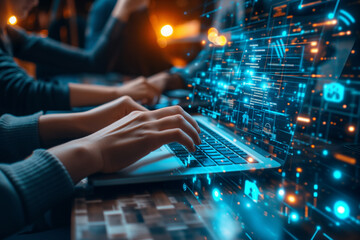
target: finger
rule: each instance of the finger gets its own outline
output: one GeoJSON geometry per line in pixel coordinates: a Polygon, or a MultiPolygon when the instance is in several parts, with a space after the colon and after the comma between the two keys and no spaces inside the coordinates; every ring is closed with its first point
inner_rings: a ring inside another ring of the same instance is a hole
{"type": "Polygon", "coordinates": [[[148,123],[151,127],[161,131],[168,129],[172,129],[179,128],[185,132],[193,141],[195,143],[198,145],[201,144],[201,140],[197,131],[182,115],[178,114],[178,115],[171,116],[163,118],[159,120],[151,121],[148,123]]]}
{"type": "Polygon", "coordinates": [[[179,106],[172,106],[174,107],[161,108],[163,109],[156,110],[151,113],[154,118],[158,119],[172,115],[179,114],[181,114],[199,133],[201,132],[200,128],[195,120],[179,106]]]}
{"type": "Polygon", "coordinates": [[[162,131],[157,131],[159,132],[154,133],[155,139],[153,140],[157,147],[161,147],[163,145],[168,144],[172,142],[177,142],[182,145],[186,147],[190,152],[194,152],[196,149],[192,140],[185,132],[178,128],[174,128],[176,129],[170,129],[162,131]]]}

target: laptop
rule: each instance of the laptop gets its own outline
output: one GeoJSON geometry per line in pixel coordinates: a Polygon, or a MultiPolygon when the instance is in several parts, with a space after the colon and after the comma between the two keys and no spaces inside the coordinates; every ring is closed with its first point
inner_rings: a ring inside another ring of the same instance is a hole
{"type": "Polygon", "coordinates": [[[130,166],[114,174],[98,174],[89,178],[90,182],[93,186],[104,186],[172,180],[200,174],[221,173],[236,173],[242,171],[277,168],[281,167],[293,153],[292,143],[298,120],[305,122],[311,122],[306,117],[299,115],[305,96],[309,75],[306,61],[304,56],[304,46],[300,44],[295,44],[288,41],[288,35],[284,34],[286,26],[277,26],[276,30],[269,32],[267,28],[258,29],[254,32],[241,28],[224,30],[217,35],[223,34],[226,43],[216,47],[216,42],[203,50],[199,58],[194,61],[195,66],[187,69],[195,69],[191,79],[188,109],[195,109],[198,115],[194,116],[201,129],[202,144],[196,147],[196,152],[190,153],[182,146],[176,143],[166,145],[144,157],[130,166]]]}

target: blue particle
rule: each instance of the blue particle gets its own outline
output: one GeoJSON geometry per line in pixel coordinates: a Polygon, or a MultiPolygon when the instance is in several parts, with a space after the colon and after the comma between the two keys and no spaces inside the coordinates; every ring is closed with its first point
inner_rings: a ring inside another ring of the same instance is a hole
{"type": "Polygon", "coordinates": [[[285,177],[286,175],[286,173],[284,172],[282,172],[282,177],[285,177]]]}
{"type": "Polygon", "coordinates": [[[283,189],[279,189],[278,194],[279,196],[283,197],[285,194],[285,190],[283,189]]]}
{"type": "Polygon", "coordinates": [[[285,32],[284,30],[282,33],[282,36],[286,36],[287,34],[286,30],[285,32]]]}
{"type": "Polygon", "coordinates": [[[331,212],[331,208],[328,206],[326,206],[325,209],[327,212],[331,212]]]}
{"type": "Polygon", "coordinates": [[[298,149],[297,154],[300,155],[301,153],[300,149],[299,151],[298,149]]]}
{"type": "Polygon", "coordinates": [[[314,192],[313,196],[316,198],[318,197],[318,192],[314,192]]]}
{"type": "Polygon", "coordinates": [[[297,222],[299,219],[299,215],[296,213],[292,213],[290,216],[292,220],[292,221],[297,222]]]}
{"type": "Polygon", "coordinates": [[[211,16],[207,15],[205,16],[208,18],[211,16]]]}
{"type": "Polygon", "coordinates": [[[317,190],[318,190],[318,185],[316,184],[314,184],[314,189],[317,190]]]}
{"type": "Polygon", "coordinates": [[[334,18],[334,14],[333,13],[329,13],[328,16],[329,19],[333,19],[334,18]]]}
{"type": "Polygon", "coordinates": [[[298,9],[302,9],[302,5],[300,4],[298,7],[298,9]]]}
{"type": "Polygon", "coordinates": [[[297,172],[296,175],[297,179],[298,178],[300,177],[300,173],[297,172]]]}
{"type": "Polygon", "coordinates": [[[333,177],[336,179],[340,179],[342,176],[342,172],[338,170],[335,170],[333,173],[333,177]]]}
{"type": "Polygon", "coordinates": [[[248,208],[252,207],[251,206],[250,203],[247,203],[246,206],[248,208]]]}
{"type": "Polygon", "coordinates": [[[334,212],[337,218],[338,217],[340,219],[344,219],[348,218],[350,214],[350,210],[349,206],[346,202],[342,201],[337,201],[334,205],[334,212]]]}
{"type": "Polygon", "coordinates": [[[187,12],[185,10],[184,15],[187,15],[187,12]]]}
{"type": "Polygon", "coordinates": [[[329,154],[328,150],[323,150],[322,154],[325,156],[327,156],[329,154]]]}
{"type": "Polygon", "coordinates": [[[221,195],[219,189],[215,188],[214,188],[212,192],[213,199],[216,201],[219,201],[221,197],[221,195]]]}

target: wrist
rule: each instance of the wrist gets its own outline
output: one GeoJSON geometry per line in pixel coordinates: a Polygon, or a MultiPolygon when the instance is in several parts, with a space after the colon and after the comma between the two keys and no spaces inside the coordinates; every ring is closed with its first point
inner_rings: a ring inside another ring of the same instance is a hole
{"type": "Polygon", "coordinates": [[[97,155],[95,150],[88,142],[85,138],[73,141],[50,149],[48,151],[59,159],[65,167],[72,179],[74,183],[78,182],[82,179],[101,170],[102,166],[97,155]]]}

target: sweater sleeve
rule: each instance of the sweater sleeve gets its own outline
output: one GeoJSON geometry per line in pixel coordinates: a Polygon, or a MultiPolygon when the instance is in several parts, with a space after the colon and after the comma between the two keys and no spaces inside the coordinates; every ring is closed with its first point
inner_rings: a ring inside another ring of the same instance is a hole
{"type": "Polygon", "coordinates": [[[34,113],[41,110],[70,110],[70,103],[69,88],[67,84],[57,84],[40,81],[36,81],[15,63],[12,57],[7,54],[0,49],[0,114],[7,113],[18,115],[25,115],[34,113]]]}
{"type": "Polygon", "coordinates": [[[92,49],[88,50],[81,49],[69,46],[48,38],[44,38],[33,34],[29,35],[24,31],[17,28],[8,27],[8,35],[11,41],[13,48],[13,52],[15,56],[21,59],[57,68],[59,73],[64,74],[85,73],[83,72],[94,73],[105,73],[114,63],[116,54],[112,53],[119,51],[121,45],[124,23],[113,17],[111,17],[98,40],[96,45],[92,49]]]}
{"type": "Polygon", "coordinates": [[[0,117],[0,156],[1,162],[5,162],[10,163],[24,158],[30,155],[34,149],[40,148],[40,140],[38,126],[38,119],[42,113],[38,113],[33,115],[24,117],[16,117],[7,114],[0,117]]]}
{"type": "Polygon", "coordinates": [[[60,161],[54,156],[44,150],[37,150],[27,159],[10,165],[4,164],[0,164],[0,229],[0,239],[19,230],[27,224],[31,223],[49,209],[72,195],[74,186],[72,181],[67,171],[60,161]]]}

